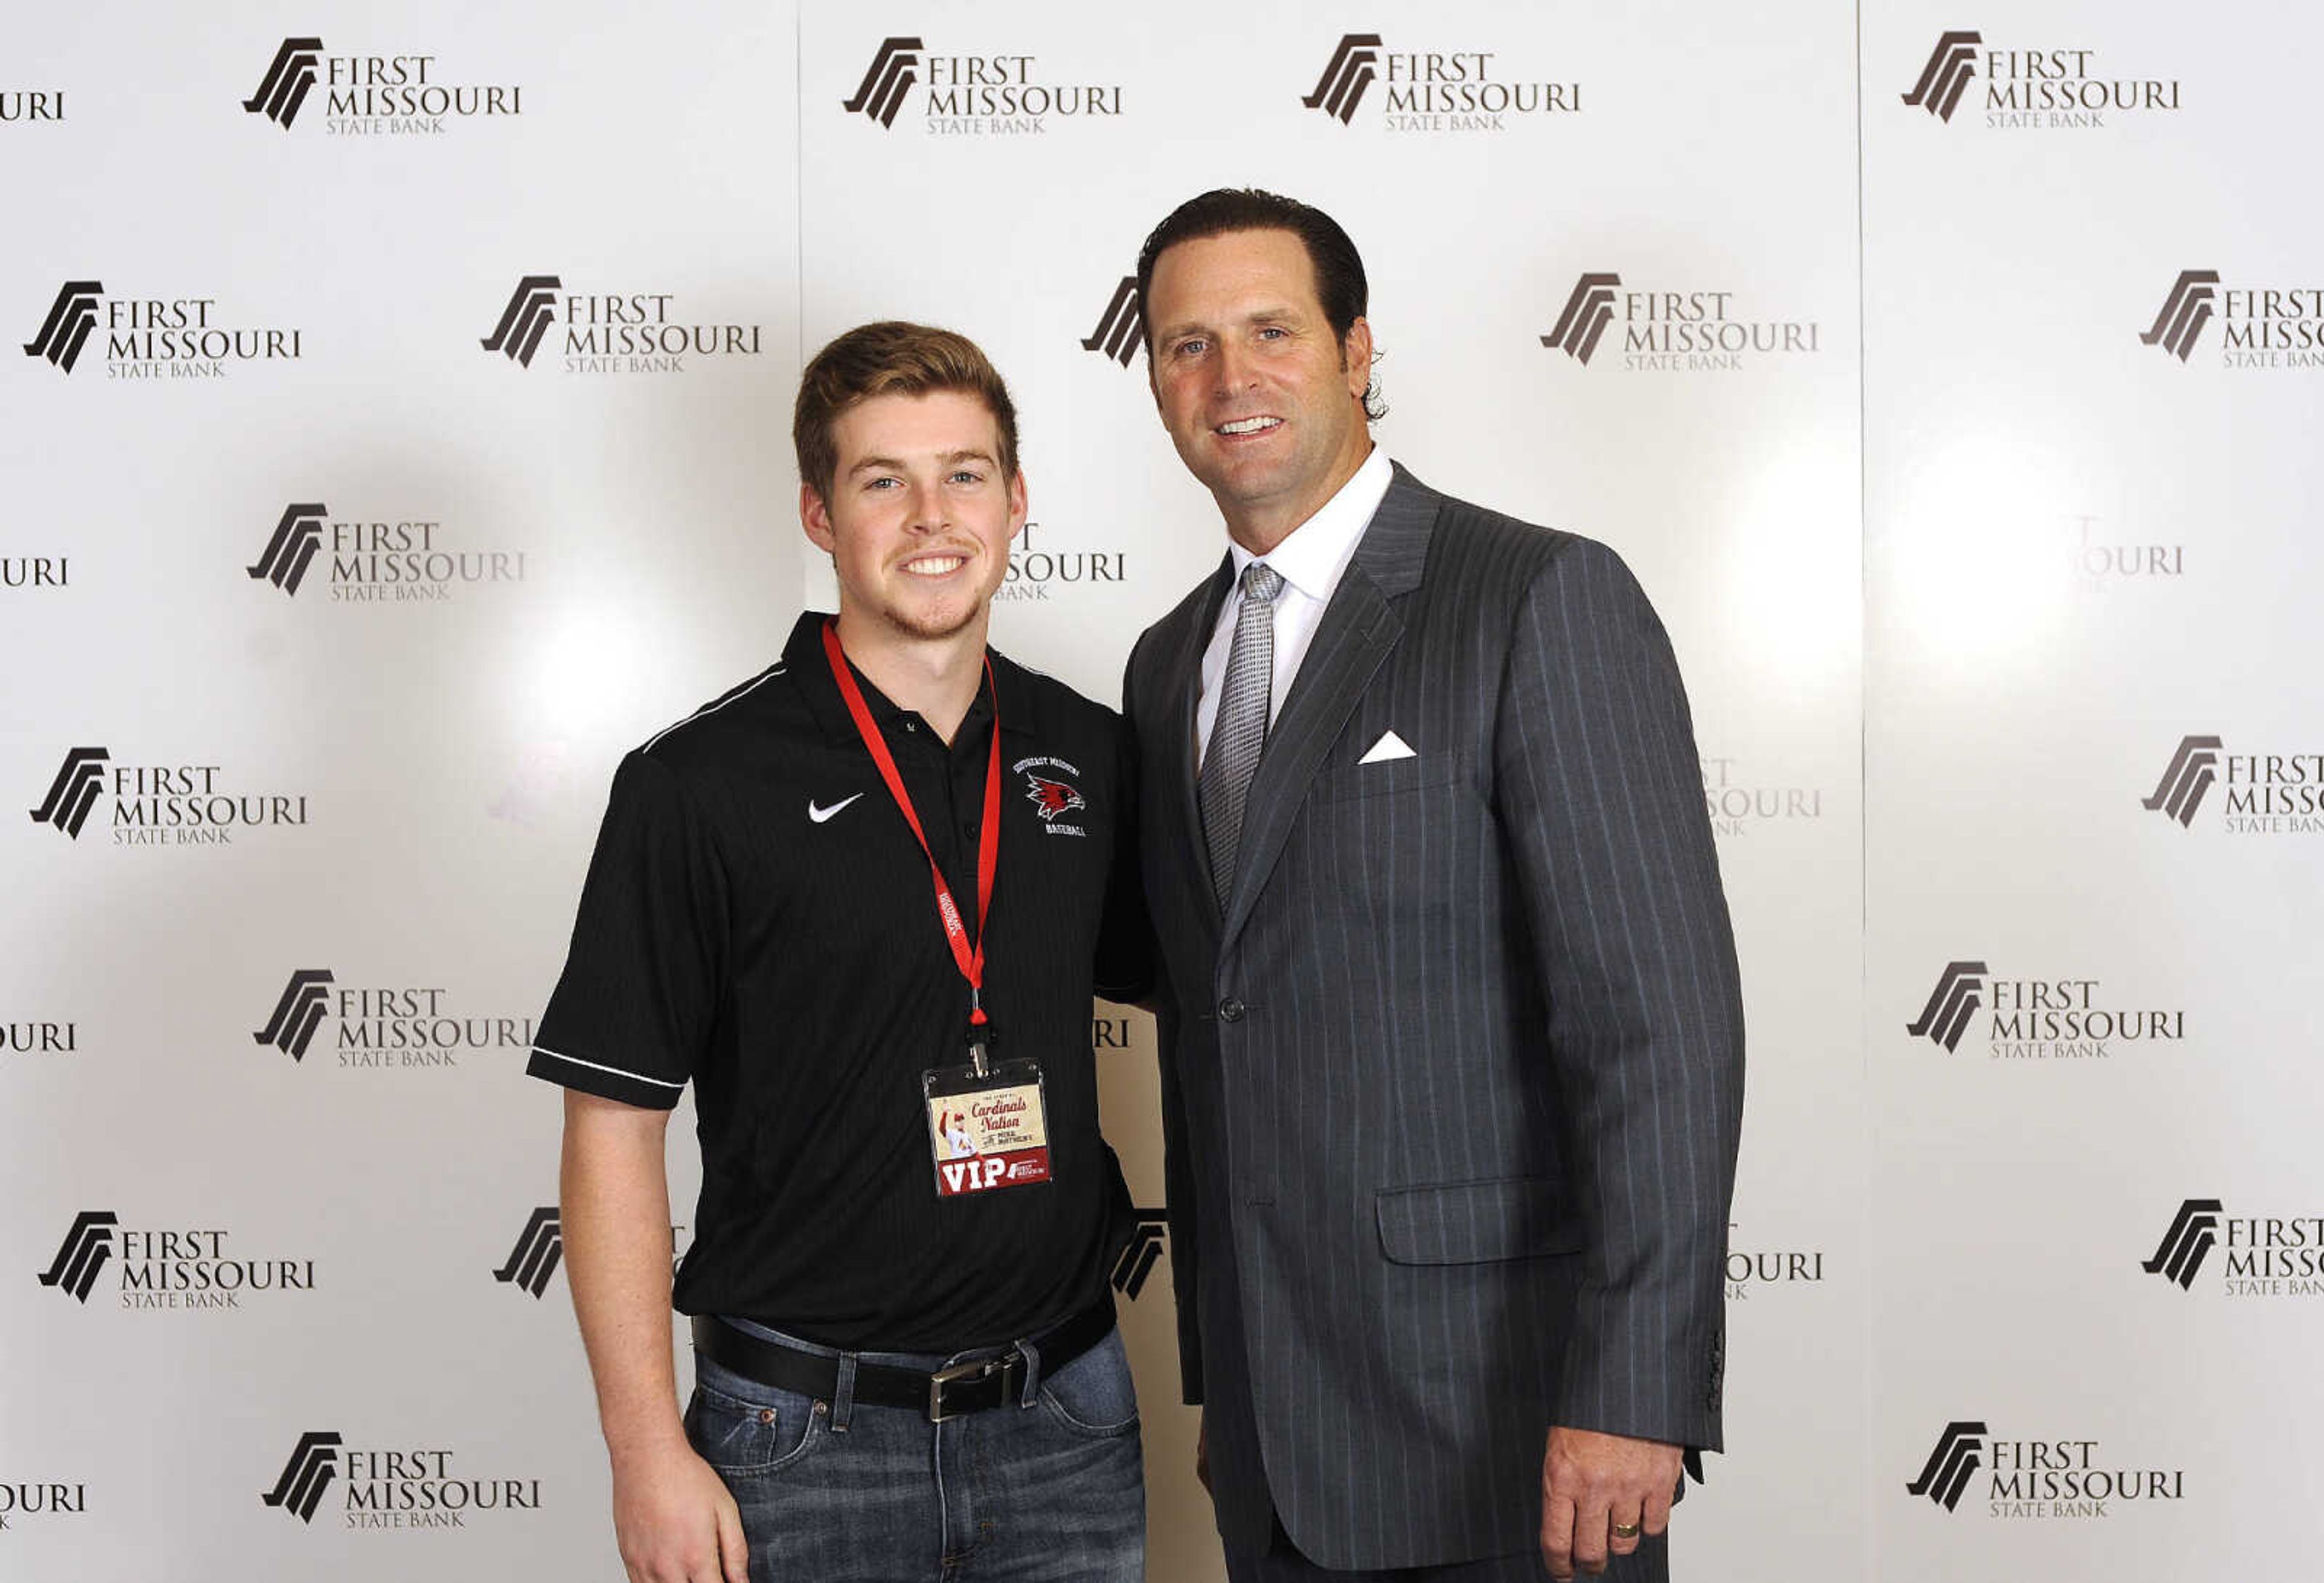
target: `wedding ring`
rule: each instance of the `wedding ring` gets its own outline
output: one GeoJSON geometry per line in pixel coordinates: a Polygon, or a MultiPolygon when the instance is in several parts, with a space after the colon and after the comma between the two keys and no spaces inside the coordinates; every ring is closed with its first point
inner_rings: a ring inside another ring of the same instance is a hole
{"type": "Polygon", "coordinates": [[[1626,1540],[1638,1538],[1641,1532],[1641,1526],[1637,1523],[1618,1522],[1611,1524],[1611,1532],[1614,1538],[1626,1540]]]}

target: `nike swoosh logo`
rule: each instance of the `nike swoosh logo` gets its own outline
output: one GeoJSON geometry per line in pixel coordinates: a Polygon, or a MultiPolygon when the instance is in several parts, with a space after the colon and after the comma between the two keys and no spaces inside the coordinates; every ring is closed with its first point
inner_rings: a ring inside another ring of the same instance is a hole
{"type": "Polygon", "coordinates": [[[811,822],[820,824],[827,821],[863,795],[860,792],[828,806],[819,806],[811,798],[808,812],[811,822]]]}

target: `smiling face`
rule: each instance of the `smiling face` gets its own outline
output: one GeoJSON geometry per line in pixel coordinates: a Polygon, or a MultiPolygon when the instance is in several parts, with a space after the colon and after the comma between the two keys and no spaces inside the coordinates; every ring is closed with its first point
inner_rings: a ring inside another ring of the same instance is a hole
{"type": "Polygon", "coordinates": [[[923,395],[881,395],[846,409],[831,426],[836,464],[827,494],[803,484],[799,510],[807,536],[832,556],[839,586],[842,638],[854,655],[860,641],[877,647],[972,635],[981,649],[990,600],[1006,575],[1010,541],[1024,524],[1027,497],[1022,474],[1003,475],[999,426],[985,402],[969,392],[940,391],[923,395]]]}
{"type": "Polygon", "coordinates": [[[1359,317],[1343,342],[1335,336],[1318,297],[1313,267],[1300,237],[1287,230],[1240,230],[1173,244],[1156,260],[1145,308],[1153,336],[1149,370],[1160,415],[1185,465],[1212,492],[1235,539],[1255,554],[1264,554],[1314,512],[1357,471],[1371,447],[1361,403],[1373,354],[1370,326],[1359,317]]]}

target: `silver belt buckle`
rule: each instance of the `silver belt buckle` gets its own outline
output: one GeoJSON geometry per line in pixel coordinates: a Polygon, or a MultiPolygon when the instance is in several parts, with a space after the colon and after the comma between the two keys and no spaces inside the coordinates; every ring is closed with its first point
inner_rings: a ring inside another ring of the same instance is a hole
{"type": "Polygon", "coordinates": [[[957,1364],[934,1372],[930,1376],[928,1418],[932,1423],[940,1423],[965,1414],[949,1413],[945,1410],[944,1393],[945,1385],[960,1381],[982,1379],[1001,1369],[1005,1363],[1005,1358],[988,1358],[957,1364]]]}

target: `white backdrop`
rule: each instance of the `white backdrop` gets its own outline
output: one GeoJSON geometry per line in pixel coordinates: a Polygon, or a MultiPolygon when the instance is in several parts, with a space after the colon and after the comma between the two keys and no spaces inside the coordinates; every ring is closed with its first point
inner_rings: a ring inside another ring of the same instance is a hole
{"type": "MultiPolygon", "coordinates": [[[[2280,5],[2022,4],[1984,18],[1925,5],[1284,5],[1216,21],[1047,4],[473,6],[323,1],[174,13],[108,3],[10,20],[0,60],[0,185],[16,218],[0,290],[25,351],[0,369],[0,635],[9,670],[0,767],[15,796],[0,989],[0,1578],[617,1577],[604,1459],[552,1234],[558,1097],[521,1074],[619,753],[762,664],[831,578],[796,530],[787,418],[802,352],[867,317],[941,321],[982,341],[1018,394],[1033,516],[994,628],[1001,647],[1110,701],[1131,639],[1217,561],[1222,536],[1153,416],[1141,353],[1111,356],[1106,318],[1148,226],[1207,186],[1269,185],[1333,211],[1367,256],[1390,452],[1437,487],[1615,544],[1656,599],[1685,667],[1746,975],[1752,1070],[1730,1262],[1729,1447],[1676,1519],[1681,1575],[1749,1578],[2167,1578],[2200,1563],[2287,1577],[2317,1538],[2320,1183],[2313,1164],[2324,693],[2298,655],[2324,579],[2316,538],[2324,227],[2295,193],[2320,19],[2280,5]],[[612,325],[686,353],[604,349],[612,325]]],[[[1167,1268],[1127,1269],[1123,1314],[1144,1396],[1154,1578],[1222,1576],[1176,1381],[1167,1268]]],[[[1105,1120],[1141,1206],[1161,1201],[1151,1026],[1101,1007],[1105,1120]]],[[[672,1167],[683,1221],[696,1174],[682,1126],[672,1167]]]]}

